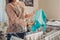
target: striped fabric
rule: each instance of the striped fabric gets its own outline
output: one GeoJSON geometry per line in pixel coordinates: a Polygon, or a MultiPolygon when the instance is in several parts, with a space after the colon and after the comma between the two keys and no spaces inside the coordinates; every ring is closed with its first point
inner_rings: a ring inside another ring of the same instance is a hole
{"type": "Polygon", "coordinates": [[[60,40],[59,34],[60,36],[60,31],[53,31],[49,33],[48,34],[45,38],[45,40],[60,40]]]}
{"type": "Polygon", "coordinates": [[[41,32],[43,31],[39,32],[28,35],[25,36],[25,40],[42,40],[42,38],[43,32],[41,32]]]}

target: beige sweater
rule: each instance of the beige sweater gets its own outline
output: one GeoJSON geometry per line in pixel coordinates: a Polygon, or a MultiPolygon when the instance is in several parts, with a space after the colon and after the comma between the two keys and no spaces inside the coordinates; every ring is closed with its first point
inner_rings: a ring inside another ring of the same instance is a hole
{"type": "Polygon", "coordinates": [[[23,2],[21,6],[19,2],[17,5],[10,3],[8,4],[7,5],[6,9],[9,21],[9,27],[7,29],[7,33],[14,32],[24,32],[26,30],[23,30],[27,24],[23,19],[23,15],[22,15],[24,10],[24,6],[23,2]]]}

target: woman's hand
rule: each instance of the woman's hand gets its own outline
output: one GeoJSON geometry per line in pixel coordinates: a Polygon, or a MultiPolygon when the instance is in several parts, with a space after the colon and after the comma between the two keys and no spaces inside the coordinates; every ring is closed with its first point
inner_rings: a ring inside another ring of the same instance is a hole
{"type": "Polygon", "coordinates": [[[34,23],[32,20],[30,23],[29,21],[27,25],[29,26],[32,26],[34,23]]]}
{"type": "Polygon", "coordinates": [[[35,15],[35,11],[31,12],[33,13],[24,13],[25,18],[29,18],[28,19],[34,16],[35,15]]]}

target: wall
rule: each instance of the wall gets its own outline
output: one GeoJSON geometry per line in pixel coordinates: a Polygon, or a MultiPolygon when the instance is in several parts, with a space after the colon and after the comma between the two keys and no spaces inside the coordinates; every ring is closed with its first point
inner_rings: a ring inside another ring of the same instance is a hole
{"type": "Polygon", "coordinates": [[[40,0],[39,3],[39,8],[42,9],[40,8],[44,9],[47,15],[47,18],[50,19],[54,19],[59,20],[60,18],[60,0],[40,0]]]}
{"type": "Polygon", "coordinates": [[[29,7],[25,6],[25,12],[32,13],[30,12],[34,12],[33,11],[38,9],[38,0],[34,0],[34,7],[29,7]]]}

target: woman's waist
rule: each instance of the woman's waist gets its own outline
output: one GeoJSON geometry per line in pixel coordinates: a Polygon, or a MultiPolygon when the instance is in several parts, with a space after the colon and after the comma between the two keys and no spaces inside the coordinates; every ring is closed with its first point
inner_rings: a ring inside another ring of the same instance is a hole
{"type": "Polygon", "coordinates": [[[9,26],[11,27],[8,27],[7,32],[9,33],[11,33],[15,32],[13,33],[18,32],[22,32],[20,33],[25,32],[28,30],[26,29],[28,28],[24,27],[19,26],[21,27],[17,26],[19,27],[13,26],[9,26]]]}

